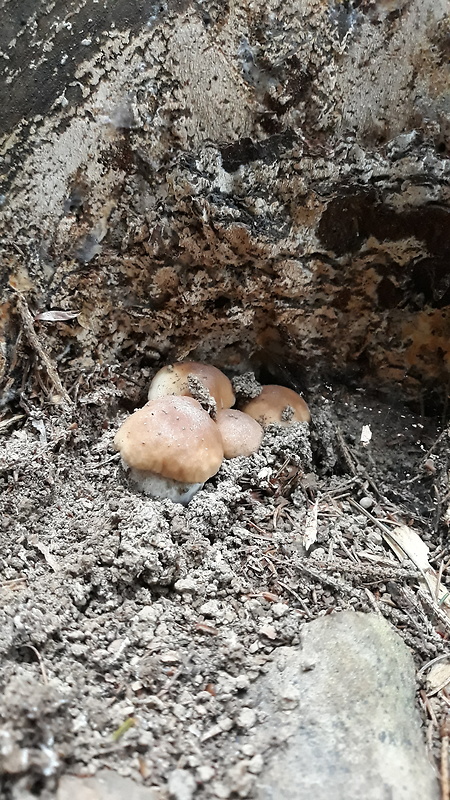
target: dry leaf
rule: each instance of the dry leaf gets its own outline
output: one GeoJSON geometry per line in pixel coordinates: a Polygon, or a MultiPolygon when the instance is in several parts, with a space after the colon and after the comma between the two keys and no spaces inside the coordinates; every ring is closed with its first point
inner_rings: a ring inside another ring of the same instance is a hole
{"type": "Polygon", "coordinates": [[[363,425],[360,438],[360,441],[363,446],[367,446],[370,442],[372,438],[372,432],[370,426],[371,425],[363,425]]]}
{"type": "Polygon", "coordinates": [[[21,265],[17,269],[15,273],[9,276],[9,285],[15,290],[19,292],[26,292],[31,290],[35,287],[31,280],[25,267],[21,265]]]}
{"type": "Polygon", "coordinates": [[[273,626],[269,625],[263,625],[259,630],[259,634],[264,636],[272,640],[276,639],[277,634],[275,629],[273,626]]]}
{"type": "Polygon", "coordinates": [[[429,548],[421,538],[417,532],[405,525],[394,528],[386,533],[383,530],[383,537],[400,560],[403,561],[406,555],[412,561],[422,574],[423,578],[420,582],[426,586],[431,596],[448,617],[450,615],[450,593],[440,582],[438,586],[438,576],[435,570],[431,566],[428,559],[429,548]]]}
{"type": "Polygon", "coordinates": [[[0,432],[6,429],[10,426],[14,424],[15,422],[25,418],[25,414],[18,414],[0,421],[0,432]]]}
{"type": "Polygon", "coordinates": [[[390,531],[393,541],[388,542],[400,560],[404,560],[406,554],[418,568],[424,571],[430,568],[428,557],[429,549],[425,542],[420,537],[417,532],[405,525],[396,527],[390,531]]]}
{"type": "Polygon", "coordinates": [[[66,321],[74,319],[78,316],[80,312],[76,311],[49,310],[49,311],[43,312],[35,316],[35,320],[47,322],[66,321]]]}
{"type": "Polygon", "coordinates": [[[317,538],[317,530],[318,508],[318,497],[307,515],[305,529],[302,538],[303,546],[308,550],[315,542],[317,538]]]}
{"type": "Polygon", "coordinates": [[[28,537],[31,544],[43,555],[46,562],[55,572],[59,570],[59,564],[57,560],[50,552],[49,548],[38,540],[37,534],[33,534],[28,537]]]}
{"type": "Polygon", "coordinates": [[[436,663],[430,670],[427,676],[427,681],[429,692],[428,691],[429,696],[438,692],[447,687],[450,682],[450,663],[436,663]]]}

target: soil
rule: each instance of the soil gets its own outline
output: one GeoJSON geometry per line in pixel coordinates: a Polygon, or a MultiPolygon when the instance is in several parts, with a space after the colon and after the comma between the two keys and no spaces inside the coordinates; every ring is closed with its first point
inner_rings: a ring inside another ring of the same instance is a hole
{"type": "MultiPolygon", "coordinates": [[[[191,771],[198,784],[196,798],[252,796],[253,771],[239,769],[242,758],[256,770],[276,745],[268,739],[265,752],[255,752],[252,733],[260,721],[246,698],[248,687],[265,671],[278,646],[300,644],[303,625],[313,618],[347,608],[383,613],[412,649],[419,669],[448,649],[448,628],[418,593],[420,573],[407,558],[401,564],[384,541],[376,520],[388,527],[398,523],[413,527],[430,548],[430,562],[448,583],[449,544],[445,516],[448,489],[447,436],[437,422],[420,416],[408,407],[333,385],[310,390],[311,423],[267,429],[261,449],[251,457],[229,460],[186,507],[167,501],[152,501],[128,486],[112,444],[115,431],[132,408],[144,402],[146,375],[137,377],[116,367],[81,376],[63,376],[75,404],[69,413],[36,395],[22,410],[22,418],[4,422],[0,436],[1,572],[0,595],[0,786],[4,800],[27,792],[44,799],[54,797],[60,774],[88,775],[105,765],[167,794],[167,779],[175,768],[191,771]],[[362,428],[370,425],[371,442],[361,443],[362,428]]],[[[429,698],[418,680],[418,698],[431,747],[445,712],[442,693],[429,698]]]]}

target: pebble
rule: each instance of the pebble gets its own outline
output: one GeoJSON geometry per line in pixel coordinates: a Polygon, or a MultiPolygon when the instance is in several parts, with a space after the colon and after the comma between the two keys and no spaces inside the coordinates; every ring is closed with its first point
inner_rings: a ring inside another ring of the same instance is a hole
{"type": "Polygon", "coordinates": [[[369,496],[365,496],[360,499],[359,503],[361,507],[367,510],[371,508],[374,504],[374,500],[370,497],[369,496]]]}
{"type": "Polygon", "coordinates": [[[197,581],[191,577],[187,577],[178,580],[174,585],[175,590],[180,593],[195,593],[197,588],[197,581]]]}
{"type": "Polygon", "coordinates": [[[197,771],[198,780],[202,783],[206,783],[210,781],[214,777],[215,771],[213,767],[209,765],[203,765],[198,768],[197,771]]]}
{"type": "Polygon", "coordinates": [[[273,604],[271,609],[272,613],[275,618],[280,618],[287,614],[289,610],[288,606],[283,603],[277,603],[273,604]]]}
{"type": "Polygon", "coordinates": [[[175,800],[192,800],[196,787],[196,781],[193,775],[189,771],[181,769],[175,769],[169,774],[168,783],[169,796],[175,800]]]}
{"type": "Polygon", "coordinates": [[[222,800],[227,800],[231,793],[231,790],[224,784],[220,782],[215,782],[212,786],[212,790],[214,795],[222,800]]]}
{"type": "Polygon", "coordinates": [[[218,601],[213,599],[206,602],[201,605],[199,610],[202,615],[216,619],[216,618],[220,618],[223,614],[222,610],[218,601]]]}
{"type": "Polygon", "coordinates": [[[247,797],[250,792],[255,778],[247,770],[249,761],[245,760],[240,761],[228,770],[227,777],[232,791],[240,797],[247,797]]]}
{"type": "Polygon", "coordinates": [[[241,674],[236,677],[235,681],[235,685],[238,690],[246,690],[249,688],[250,684],[250,680],[247,674],[241,674]]]}
{"type": "Polygon", "coordinates": [[[246,729],[250,729],[255,725],[256,719],[256,713],[253,708],[244,707],[237,716],[236,721],[237,725],[242,728],[246,729]]]}
{"type": "Polygon", "coordinates": [[[262,771],[264,764],[263,756],[259,753],[254,755],[248,763],[248,771],[253,774],[258,774],[262,771]]]}

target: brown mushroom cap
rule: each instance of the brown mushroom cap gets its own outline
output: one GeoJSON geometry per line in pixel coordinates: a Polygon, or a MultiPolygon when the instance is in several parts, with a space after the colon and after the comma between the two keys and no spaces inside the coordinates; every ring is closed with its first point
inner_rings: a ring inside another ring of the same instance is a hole
{"type": "Polygon", "coordinates": [[[301,396],[294,391],[284,386],[271,385],[267,385],[263,387],[259,396],[249,401],[242,409],[244,413],[248,414],[256,420],[264,427],[273,423],[280,425],[286,426],[295,422],[310,422],[310,413],[307,405],[301,396]],[[294,412],[289,416],[289,408],[294,412]]]}
{"type": "Polygon", "coordinates": [[[203,483],[217,472],[223,460],[223,447],[220,433],[216,425],[196,400],[188,397],[168,396],[149,401],[144,407],[129,416],[116,434],[114,442],[116,449],[120,451],[123,460],[131,469],[154,473],[168,479],[186,483],[203,483]]]}
{"type": "Polygon", "coordinates": [[[192,361],[186,361],[165,366],[156,373],[150,385],[148,396],[149,400],[169,395],[192,396],[188,383],[188,376],[192,375],[199,379],[206,387],[213,398],[216,402],[218,410],[231,407],[235,400],[231,382],[220,370],[213,366],[192,361]]]}
{"type": "Polygon", "coordinates": [[[263,436],[263,429],[251,416],[235,409],[225,409],[218,412],[216,416],[216,424],[219,428],[223,443],[224,451],[224,457],[228,459],[240,456],[247,456],[256,451],[260,446],[263,436]]]}

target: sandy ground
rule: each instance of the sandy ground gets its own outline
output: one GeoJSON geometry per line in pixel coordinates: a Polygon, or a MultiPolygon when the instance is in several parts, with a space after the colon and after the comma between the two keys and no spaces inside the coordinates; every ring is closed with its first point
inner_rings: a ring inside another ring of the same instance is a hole
{"type": "MultiPolygon", "coordinates": [[[[0,429],[0,686],[1,797],[7,799],[29,791],[40,798],[53,798],[60,774],[87,775],[106,765],[164,792],[170,772],[179,767],[190,770],[198,782],[198,797],[252,796],[252,776],[239,771],[240,758],[253,759],[252,730],[257,721],[245,698],[249,687],[266,668],[278,646],[299,644],[306,621],[345,608],[382,612],[411,647],[419,670],[447,650],[448,624],[419,593],[419,571],[407,557],[401,563],[385,542],[379,522],[390,530],[403,523],[413,528],[430,548],[430,564],[448,581],[448,532],[444,521],[448,488],[447,442],[438,425],[407,407],[337,387],[319,387],[309,393],[313,424],[268,429],[258,454],[228,461],[187,507],[145,498],[127,485],[111,441],[119,424],[142,398],[143,380],[138,385],[115,369],[99,371],[73,385],[74,410],[66,414],[36,397],[23,411],[23,417],[0,429]],[[373,437],[367,446],[360,442],[363,425],[369,425],[373,437]]],[[[424,670],[418,682],[418,699],[431,750],[439,756],[439,724],[445,713],[445,689],[428,698],[424,670]]]]}

